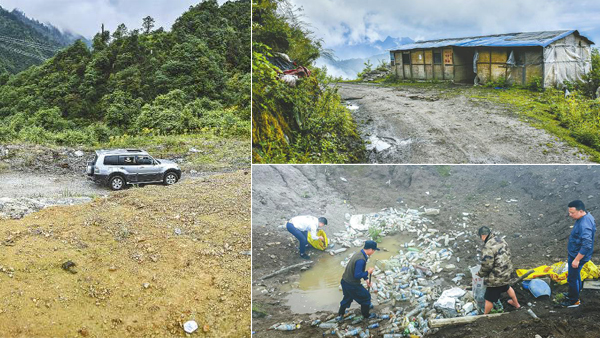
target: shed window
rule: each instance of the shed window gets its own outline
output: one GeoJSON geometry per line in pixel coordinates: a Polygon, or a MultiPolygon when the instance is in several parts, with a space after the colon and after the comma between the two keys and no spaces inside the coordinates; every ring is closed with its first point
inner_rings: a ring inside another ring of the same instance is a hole
{"type": "Polygon", "coordinates": [[[441,51],[433,51],[433,63],[436,64],[442,64],[442,55],[441,51]]]}
{"type": "Polygon", "coordinates": [[[410,57],[410,53],[403,53],[402,56],[402,60],[403,64],[410,64],[411,62],[410,57]]]}

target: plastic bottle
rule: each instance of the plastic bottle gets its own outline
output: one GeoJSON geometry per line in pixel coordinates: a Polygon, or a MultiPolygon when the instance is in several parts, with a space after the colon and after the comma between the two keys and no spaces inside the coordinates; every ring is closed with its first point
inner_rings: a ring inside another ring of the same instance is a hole
{"type": "Polygon", "coordinates": [[[378,328],[380,326],[379,323],[375,323],[370,325],[366,328],[371,329],[378,328]]]}
{"type": "Polygon", "coordinates": [[[382,315],[379,317],[384,320],[390,319],[390,315],[386,314],[382,315]]]}
{"type": "Polygon", "coordinates": [[[316,326],[320,324],[321,322],[321,320],[319,319],[314,320],[311,324],[311,326],[316,326]]]}
{"type": "Polygon", "coordinates": [[[356,329],[354,329],[349,331],[344,335],[347,337],[351,336],[355,336],[359,334],[360,330],[361,332],[362,330],[358,328],[356,329]]]}
{"type": "Polygon", "coordinates": [[[297,328],[296,325],[292,324],[281,324],[275,328],[276,330],[285,331],[291,331],[296,329],[297,328]]]}
{"type": "Polygon", "coordinates": [[[319,328],[324,329],[336,328],[338,325],[339,324],[333,322],[331,323],[320,323],[318,326],[319,328]]]}

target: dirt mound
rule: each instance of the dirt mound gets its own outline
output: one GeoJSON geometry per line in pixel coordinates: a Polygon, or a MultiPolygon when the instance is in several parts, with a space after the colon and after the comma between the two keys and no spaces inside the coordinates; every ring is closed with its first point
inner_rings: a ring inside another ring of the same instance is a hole
{"type": "MultiPolygon", "coordinates": [[[[278,322],[306,321],[318,318],[324,319],[332,313],[317,313],[309,316],[293,313],[284,303],[292,285],[292,290],[300,278],[299,269],[262,281],[262,276],[283,267],[302,262],[297,253],[297,243],[288,232],[276,228],[289,218],[299,214],[323,215],[329,219],[327,234],[344,229],[345,213],[355,214],[377,212],[384,207],[435,208],[440,210],[439,215],[431,216],[440,231],[455,230],[462,224],[463,213],[468,213],[469,221],[464,229],[468,234],[469,241],[460,243],[454,251],[460,262],[453,262],[456,266],[455,272],[468,272],[468,267],[476,264],[478,250],[481,246],[474,233],[480,225],[490,226],[495,233],[505,237],[511,249],[515,268],[525,268],[554,263],[566,259],[566,244],[573,221],[566,216],[566,205],[573,199],[583,199],[591,214],[597,214],[600,184],[599,168],[595,166],[332,166],[260,166],[254,168],[253,187],[253,329],[258,337],[308,337],[322,334],[323,330],[314,329],[305,323],[301,330],[289,332],[267,331],[269,327],[278,322]]],[[[532,308],[542,321],[536,322],[523,311],[517,311],[495,320],[440,330],[434,337],[503,337],[507,335],[520,336],[593,337],[600,315],[593,308],[597,306],[598,292],[587,290],[582,295],[583,305],[577,310],[554,309],[551,299],[537,299],[517,287],[522,304],[532,303],[532,308]]],[[[454,274],[441,275],[449,288],[454,274]]],[[[311,250],[313,261],[317,262],[323,253],[311,250]]],[[[553,294],[567,290],[562,286],[553,290],[553,294]]],[[[597,254],[592,260],[598,264],[597,254]]]]}
{"type": "Polygon", "coordinates": [[[151,337],[186,336],[181,324],[194,319],[200,326],[198,337],[247,337],[250,325],[250,243],[247,239],[250,234],[250,174],[237,172],[181,182],[172,186],[148,186],[111,194],[81,205],[65,207],[50,207],[19,220],[0,221],[0,241],[3,255],[0,259],[0,331],[4,337],[61,336],[106,337],[151,337]]]}

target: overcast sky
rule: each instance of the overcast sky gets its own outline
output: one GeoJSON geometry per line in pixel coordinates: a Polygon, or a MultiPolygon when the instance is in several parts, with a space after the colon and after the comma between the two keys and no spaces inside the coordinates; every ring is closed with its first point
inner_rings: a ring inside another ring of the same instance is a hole
{"type": "Polygon", "coordinates": [[[326,49],[345,44],[353,44],[369,40],[385,39],[388,35],[395,37],[409,37],[415,40],[425,40],[441,38],[516,32],[567,29],[576,29],[600,45],[600,1],[582,0],[573,1],[553,0],[430,0],[304,0],[290,0],[292,4],[303,7],[304,21],[309,22],[316,36],[324,40],[326,49]]]}
{"type": "MultiPolygon", "coordinates": [[[[155,28],[162,27],[169,29],[176,19],[192,5],[198,4],[202,0],[0,0],[0,6],[10,11],[15,8],[20,9],[29,17],[44,23],[49,22],[61,30],[68,30],[91,39],[100,29],[101,24],[104,23],[106,28],[112,32],[120,23],[124,23],[130,29],[141,28],[143,18],[149,15],[155,19],[155,28]]],[[[226,0],[218,0],[220,5],[226,0]]]]}

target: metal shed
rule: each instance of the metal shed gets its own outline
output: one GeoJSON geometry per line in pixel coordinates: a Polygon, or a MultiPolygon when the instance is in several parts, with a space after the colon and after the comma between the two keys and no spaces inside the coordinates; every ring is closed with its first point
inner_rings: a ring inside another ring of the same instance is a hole
{"type": "Polygon", "coordinates": [[[581,81],[583,75],[591,71],[591,46],[593,42],[575,30],[528,32],[422,41],[400,46],[396,49],[390,51],[391,65],[396,75],[403,79],[428,80],[446,80],[465,83],[484,83],[490,81],[497,81],[503,78],[510,84],[527,84],[539,79],[545,87],[561,85],[565,81],[581,81]]]}

